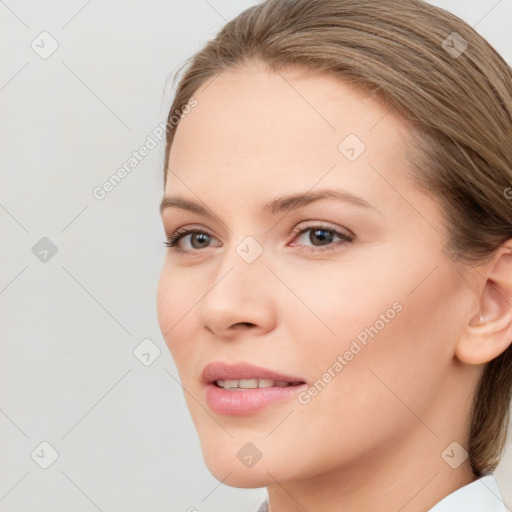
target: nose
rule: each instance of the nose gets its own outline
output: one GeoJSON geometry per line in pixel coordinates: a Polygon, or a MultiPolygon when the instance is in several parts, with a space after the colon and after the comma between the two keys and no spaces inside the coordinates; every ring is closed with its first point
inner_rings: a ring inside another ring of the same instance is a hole
{"type": "Polygon", "coordinates": [[[253,334],[261,335],[274,328],[277,308],[276,299],[276,284],[274,276],[267,267],[263,253],[255,261],[248,263],[232,248],[223,257],[210,281],[205,295],[198,306],[200,311],[200,320],[207,329],[219,337],[227,339],[235,337],[241,333],[251,330],[253,334]]]}

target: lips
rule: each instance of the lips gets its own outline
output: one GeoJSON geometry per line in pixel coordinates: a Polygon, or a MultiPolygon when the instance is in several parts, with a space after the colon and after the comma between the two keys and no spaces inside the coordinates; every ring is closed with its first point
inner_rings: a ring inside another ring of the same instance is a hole
{"type": "Polygon", "coordinates": [[[268,407],[277,406],[291,400],[304,390],[308,386],[301,377],[282,373],[269,369],[252,365],[244,362],[234,364],[219,361],[207,364],[202,373],[202,379],[204,386],[204,399],[211,411],[224,416],[245,416],[259,413],[268,407]]]}
{"type": "Polygon", "coordinates": [[[305,381],[302,377],[281,373],[273,370],[243,362],[234,364],[229,364],[225,362],[219,361],[210,363],[203,369],[202,376],[202,382],[207,385],[213,384],[216,380],[227,381],[236,381],[252,379],[256,379],[260,380],[264,379],[271,380],[275,382],[284,382],[292,384],[305,383],[305,381]]]}

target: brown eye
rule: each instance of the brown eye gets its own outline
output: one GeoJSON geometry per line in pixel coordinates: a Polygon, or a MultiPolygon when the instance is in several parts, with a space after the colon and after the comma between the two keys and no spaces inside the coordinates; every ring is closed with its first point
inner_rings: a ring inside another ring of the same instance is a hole
{"type": "Polygon", "coordinates": [[[208,233],[200,230],[183,228],[178,230],[164,242],[164,245],[170,248],[184,252],[207,248],[208,244],[214,237],[208,233]],[[178,245],[180,241],[190,235],[190,242],[193,249],[184,249],[178,245]]]}
{"type": "Polygon", "coordinates": [[[321,229],[311,229],[310,232],[309,239],[314,245],[318,240],[320,245],[325,245],[332,242],[334,235],[333,231],[321,229]]]}
{"type": "Polygon", "coordinates": [[[315,252],[335,249],[341,245],[344,245],[353,241],[353,237],[340,232],[330,227],[321,225],[307,227],[298,231],[298,240],[302,237],[312,245],[307,245],[300,250],[307,250],[305,251],[315,252]],[[336,242],[335,237],[340,238],[340,241],[336,242]],[[310,232],[308,236],[303,236],[309,232],[310,232]]]}
{"type": "Polygon", "coordinates": [[[209,242],[211,237],[208,235],[204,233],[190,233],[191,237],[190,239],[192,247],[196,248],[197,249],[204,248],[208,242],[209,242]],[[196,242],[198,245],[197,247],[195,244],[196,242]]]}

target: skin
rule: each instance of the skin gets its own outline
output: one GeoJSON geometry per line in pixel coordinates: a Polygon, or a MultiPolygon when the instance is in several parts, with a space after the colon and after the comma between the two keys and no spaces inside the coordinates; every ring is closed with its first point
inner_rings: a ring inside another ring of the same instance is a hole
{"type": "Polygon", "coordinates": [[[165,194],[183,196],[212,210],[215,220],[179,208],[167,208],[161,213],[166,236],[187,225],[212,235],[209,245],[185,235],[179,243],[183,251],[167,250],[156,295],[159,325],[176,364],[207,467],[216,478],[233,487],[267,487],[272,512],[391,510],[406,512],[426,511],[448,494],[476,479],[467,459],[455,470],[440,455],[454,441],[467,448],[467,422],[474,389],[485,363],[506,349],[512,338],[509,307],[498,305],[489,289],[491,273],[503,294],[510,294],[510,243],[486,266],[463,273],[444,253],[443,215],[436,200],[418,189],[408,175],[407,124],[366,94],[334,78],[290,68],[277,73],[258,60],[240,69],[225,71],[194,94],[199,105],[181,119],[171,150],[165,194]],[[248,416],[217,415],[208,408],[200,378],[204,366],[213,361],[248,362],[299,377],[313,385],[366,327],[371,326],[397,302],[403,307],[307,405],[291,398],[248,416]],[[324,199],[275,216],[260,211],[264,203],[293,193],[326,188],[341,189],[366,200],[374,208],[363,208],[333,199],[324,199]],[[350,132],[357,135],[367,148],[355,161],[349,161],[337,147],[350,132]],[[249,235],[260,244],[264,252],[252,263],[245,262],[234,249],[249,235]],[[240,462],[236,453],[249,441],[261,451],[262,458],[250,469],[240,462]],[[326,247],[315,235],[318,223],[355,238],[343,244],[335,234],[326,247]],[[488,317],[483,325],[478,321],[481,314],[488,317]],[[293,234],[296,228],[311,230],[293,234]]]}

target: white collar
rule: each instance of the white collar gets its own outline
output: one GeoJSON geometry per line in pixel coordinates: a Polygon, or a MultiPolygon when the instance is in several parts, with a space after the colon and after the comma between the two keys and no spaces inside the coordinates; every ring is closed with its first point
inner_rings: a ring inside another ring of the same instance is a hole
{"type": "Polygon", "coordinates": [[[432,508],[427,512],[506,512],[506,508],[497,483],[493,475],[488,475],[478,479],[467,485],[458,489],[447,496],[440,501],[432,508]]]}
{"type": "MultiPolygon", "coordinates": [[[[478,479],[471,483],[453,492],[441,500],[432,508],[427,512],[506,512],[507,510],[505,505],[497,483],[493,475],[488,475],[478,479]]],[[[268,497],[260,506],[257,512],[268,512],[268,497]]]]}

